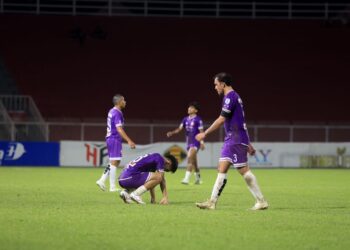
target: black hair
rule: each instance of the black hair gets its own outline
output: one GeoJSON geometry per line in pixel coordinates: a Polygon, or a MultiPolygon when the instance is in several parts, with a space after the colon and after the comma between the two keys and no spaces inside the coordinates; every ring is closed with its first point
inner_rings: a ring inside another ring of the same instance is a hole
{"type": "Polygon", "coordinates": [[[116,94],[115,96],[114,94],[112,101],[115,106],[123,97],[121,94],[116,94]]]}
{"type": "Polygon", "coordinates": [[[220,82],[224,82],[227,86],[231,86],[233,84],[233,80],[231,75],[227,73],[223,72],[222,72],[220,73],[219,73],[214,76],[214,81],[217,77],[217,80],[220,82]]]}
{"type": "Polygon", "coordinates": [[[200,106],[198,102],[194,101],[192,102],[190,102],[188,106],[190,106],[188,107],[193,106],[198,112],[200,110],[200,106]]]}
{"type": "Polygon", "coordinates": [[[171,154],[168,154],[164,156],[171,161],[172,168],[171,172],[175,173],[178,167],[178,162],[176,158],[172,155],[171,154]]]}

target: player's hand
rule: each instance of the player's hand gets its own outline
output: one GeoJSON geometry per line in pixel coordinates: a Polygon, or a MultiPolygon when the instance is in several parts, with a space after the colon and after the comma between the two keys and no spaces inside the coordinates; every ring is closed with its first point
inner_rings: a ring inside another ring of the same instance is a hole
{"type": "Polygon", "coordinates": [[[164,205],[168,205],[169,204],[168,199],[167,197],[163,197],[159,203],[159,204],[164,205]]]}
{"type": "Polygon", "coordinates": [[[251,145],[253,144],[249,144],[248,147],[248,151],[249,155],[254,156],[256,152],[255,148],[251,145]]]}
{"type": "Polygon", "coordinates": [[[205,138],[205,134],[206,133],[202,132],[200,133],[199,133],[195,136],[196,140],[200,141],[204,139],[205,138]]]}
{"type": "Polygon", "coordinates": [[[168,133],[166,134],[168,138],[172,136],[173,134],[173,132],[172,131],[168,131],[170,132],[166,132],[168,133]]]}
{"type": "Polygon", "coordinates": [[[129,145],[131,149],[135,149],[136,147],[135,143],[133,141],[129,141],[128,144],[129,145]]]}
{"type": "Polygon", "coordinates": [[[205,147],[204,143],[202,143],[200,144],[200,148],[202,151],[206,148],[205,147]]]}

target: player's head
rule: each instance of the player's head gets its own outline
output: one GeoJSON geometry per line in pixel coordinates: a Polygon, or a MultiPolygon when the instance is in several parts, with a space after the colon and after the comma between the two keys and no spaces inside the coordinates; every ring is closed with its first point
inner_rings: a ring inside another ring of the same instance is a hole
{"type": "Polygon", "coordinates": [[[196,102],[191,102],[190,104],[189,102],[188,109],[188,114],[190,115],[195,114],[199,111],[200,107],[198,103],[196,102]]]}
{"type": "Polygon", "coordinates": [[[113,101],[114,106],[117,106],[121,108],[125,108],[126,104],[125,98],[121,95],[119,94],[117,94],[113,96],[112,103],[113,101]]]}
{"type": "Polygon", "coordinates": [[[222,95],[224,92],[225,87],[230,86],[231,86],[233,82],[232,77],[230,74],[223,72],[219,73],[214,76],[214,82],[215,88],[219,95],[222,95]]]}
{"type": "Polygon", "coordinates": [[[170,172],[175,173],[178,167],[178,162],[176,158],[172,155],[171,154],[167,154],[166,156],[165,154],[165,158],[168,160],[168,164],[166,164],[165,169],[165,171],[172,171],[170,172]]]}

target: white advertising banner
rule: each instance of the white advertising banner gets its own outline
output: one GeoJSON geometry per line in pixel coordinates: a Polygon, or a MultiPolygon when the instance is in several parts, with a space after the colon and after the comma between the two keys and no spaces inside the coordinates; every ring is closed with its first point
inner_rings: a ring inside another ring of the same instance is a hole
{"type": "MultiPolygon", "coordinates": [[[[248,160],[251,167],[346,167],[350,167],[350,143],[253,143],[256,150],[256,156],[250,156],[248,160]]],[[[108,163],[108,156],[105,142],[73,141],[61,141],[60,146],[60,166],[82,166],[91,167],[106,166],[108,163]]],[[[135,149],[130,149],[127,144],[123,144],[123,156],[121,164],[123,166],[132,160],[141,155],[148,153],[159,153],[163,155],[167,153],[173,154],[179,161],[179,167],[185,167],[187,162],[186,157],[187,155],[185,143],[158,143],[146,145],[137,145],[135,149]]],[[[205,150],[198,152],[198,162],[200,167],[216,167],[221,152],[222,142],[216,143],[206,143],[205,150]]]]}
{"type": "Polygon", "coordinates": [[[305,168],[318,167],[350,167],[350,143],[255,143],[254,146],[257,150],[256,155],[249,159],[250,166],[255,167],[301,167],[305,168]]]}
{"type": "MultiPolygon", "coordinates": [[[[105,142],[74,141],[61,141],[60,160],[60,166],[84,166],[91,167],[106,166],[108,163],[108,157],[107,148],[105,142]]],[[[179,167],[185,167],[187,154],[185,143],[154,143],[156,144],[140,145],[136,145],[136,149],[131,149],[127,144],[123,144],[123,155],[121,163],[122,166],[141,155],[148,153],[159,153],[163,155],[169,152],[179,160],[179,167]]],[[[213,166],[217,164],[212,161],[212,146],[209,142],[204,151],[200,150],[198,157],[198,163],[202,166],[213,166]]]]}

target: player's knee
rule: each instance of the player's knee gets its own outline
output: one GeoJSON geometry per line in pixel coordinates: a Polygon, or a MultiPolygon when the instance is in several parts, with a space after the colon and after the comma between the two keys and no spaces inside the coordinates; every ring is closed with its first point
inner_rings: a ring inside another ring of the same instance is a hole
{"type": "Polygon", "coordinates": [[[161,182],[163,178],[161,174],[162,173],[155,172],[157,173],[154,173],[153,179],[159,183],[161,182]]]}

